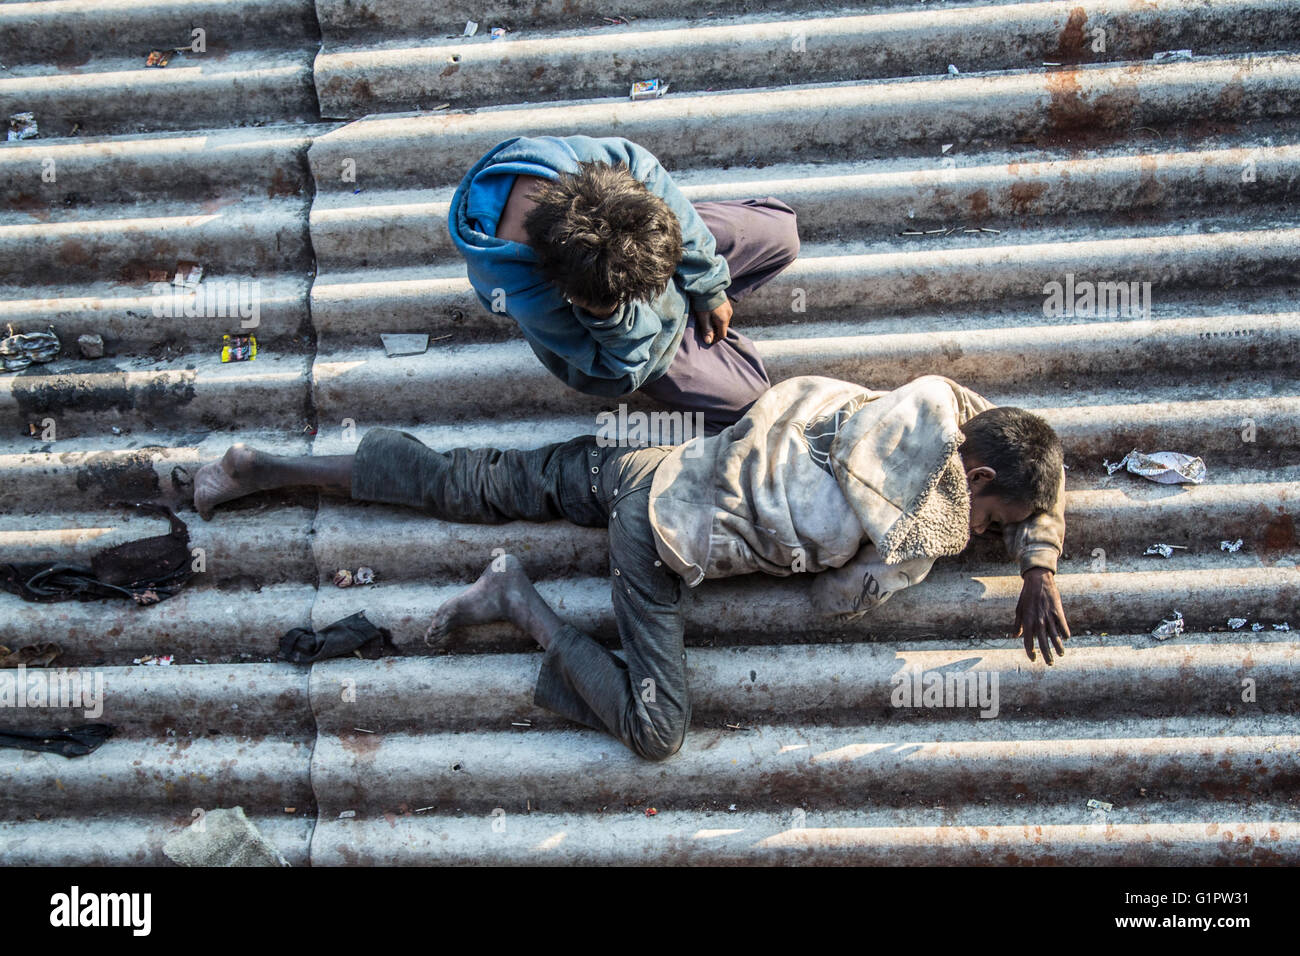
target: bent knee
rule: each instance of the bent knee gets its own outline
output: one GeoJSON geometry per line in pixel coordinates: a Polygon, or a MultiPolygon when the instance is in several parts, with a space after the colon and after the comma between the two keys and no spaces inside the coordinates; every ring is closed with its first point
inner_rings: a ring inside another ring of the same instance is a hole
{"type": "Polygon", "coordinates": [[[684,743],[686,728],[684,724],[679,727],[675,727],[666,733],[660,733],[651,727],[636,736],[633,748],[638,755],[645,759],[656,762],[665,760],[677,753],[684,743]]]}

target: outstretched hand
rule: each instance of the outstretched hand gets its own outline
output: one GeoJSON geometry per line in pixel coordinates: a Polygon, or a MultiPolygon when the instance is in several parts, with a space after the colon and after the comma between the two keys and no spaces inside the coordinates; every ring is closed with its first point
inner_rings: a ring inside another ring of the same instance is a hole
{"type": "Polygon", "coordinates": [[[1023,638],[1025,651],[1030,661],[1036,661],[1034,646],[1036,640],[1047,665],[1053,665],[1053,647],[1058,656],[1064,656],[1065,650],[1062,642],[1071,636],[1052,570],[1032,568],[1023,575],[1023,585],[1016,611],[1015,621],[1017,630],[1014,636],[1023,638]]]}
{"type": "Polygon", "coordinates": [[[704,343],[709,346],[716,341],[721,341],[726,337],[733,314],[733,308],[730,299],[725,299],[718,307],[708,312],[695,312],[697,327],[702,334],[704,343]]]}

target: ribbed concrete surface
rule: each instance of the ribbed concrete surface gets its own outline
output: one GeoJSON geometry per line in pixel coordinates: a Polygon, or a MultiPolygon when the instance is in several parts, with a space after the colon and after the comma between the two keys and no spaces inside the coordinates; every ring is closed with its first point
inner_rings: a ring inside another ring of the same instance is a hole
{"type": "MultiPolygon", "coordinates": [[[[66,348],[58,362],[0,377],[0,561],[56,560],[163,529],[158,519],[120,514],[113,501],[152,498],[181,507],[208,568],[178,597],[154,608],[0,600],[0,645],[58,641],[65,664],[104,678],[104,715],[120,732],[94,755],[73,760],[4,750],[0,859],[12,863],[159,863],[162,842],[204,809],[240,804],[293,863],[1295,863],[1300,857],[1297,643],[1272,625],[1299,621],[1300,380],[1296,376],[1300,15],[1282,0],[1146,3],[862,3],[850,10],[751,2],[622,4],[623,25],[601,4],[214,0],[146,4],[47,0],[0,5],[0,107],[36,111],[42,138],[0,146],[0,325],[58,329],[66,348]],[[826,373],[884,389],[936,371],[1048,417],[1067,443],[1067,548],[1058,579],[1076,641],[1050,672],[1007,639],[1020,582],[995,543],[979,543],[851,629],[809,620],[801,580],[735,579],[699,591],[687,632],[697,723],[680,755],[656,765],[531,706],[537,650],[509,627],[472,628],[436,657],[420,641],[428,616],[503,547],[516,552],[563,616],[612,640],[602,534],[559,526],[459,527],[402,511],[285,494],[225,507],[207,524],[185,507],[192,472],[237,439],[285,454],[349,452],[368,428],[396,424],[438,447],[490,442],[519,447],[593,431],[604,404],[565,390],[539,367],[509,321],[481,310],[445,232],[449,197],[468,163],[509,135],[621,134],[653,150],[693,200],[777,195],[798,209],[804,252],[794,267],[737,309],[736,324],[758,340],[774,378],[826,373]],[[157,314],[148,273],[200,260],[209,283],[257,283],[262,354],[254,364],[221,365],[220,339],[239,319],[157,314]],[[404,657],[297,667],[273,662],[281,633],[362,610],[393,631],[404,657]],[[999,712],[890,706],[893,677],[914,672],[998,675],[999,712]],[[1150,315],[1046,316],[1043,285],[1076,279],[1151,283],[1150,315]],[[1210,479],[1201,487],[1162,487],[1101,467],[1135,447],[1203,454],[1210,479]],[[446,335],[423,356],[385,359],[377,335],[394,330],[446,335]],[[162,71],[142,66],[149,49],[187,45],[194,26],[206,29],[209,54],[185,53],[162,71]],[[335,568],[375,567],[377,587],[339,591],[328,584],[335,568]],[[661,101],[628,103],[630,82],[657,76],[673,85],[661,101]],[[1161,644],[1146,634],[1178,609],[1189,633],[1161,644]],[[82,361],[73,343],[87,331],[106,338],[108,357],[82,361]],[[1194,61],[1153,63],[1153,52],[1188,47],[1194,61]],[[131,667],[146,654],[174,654],[172,668],[131,667]],[[1184,547],[1168,560],[1142,554],[1156,541],[1184,547]],[[55,441],[26,437],[52,420],[55,441]],[[1264,625],[1228,631],[1229,616],[1264,625]]],[[[6,726],[77,721],[75,712],[0,709],[6,726]]]]}

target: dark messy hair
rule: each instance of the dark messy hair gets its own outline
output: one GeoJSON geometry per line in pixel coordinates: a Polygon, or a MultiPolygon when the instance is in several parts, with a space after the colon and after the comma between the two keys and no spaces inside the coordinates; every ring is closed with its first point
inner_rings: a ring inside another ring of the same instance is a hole
{"type": "Polygon", "coordinates": [[[1041,417],[1016,407],[1003,406],[988,409],[972,418],[961,426],[965,439],[959,450],[964,457],[968,455],[996,471],[996,477],[984,490],[983,494],[994,494],[1005,500],[1027,504],[1036,511],[1050,511],[1054,505],[1063,463],[1063,450],[1058,435],[1041,417]]]}
{"type": "Polygon", "coordinates": [[[669,206],[632,175],[625,164],[582,162],[578,173],[566,173],[540,187],[532,196],[536,204],[525,216],[524,227],[537,257],[537,270],[567,297],[599,309],[612,307],[623,301],[652,300],[663,292],[683,257],[681,225],[669,206]]]}

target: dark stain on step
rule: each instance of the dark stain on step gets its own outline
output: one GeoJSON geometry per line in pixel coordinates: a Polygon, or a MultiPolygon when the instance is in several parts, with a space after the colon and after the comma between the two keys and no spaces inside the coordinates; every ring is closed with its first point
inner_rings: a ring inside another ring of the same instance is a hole
{"type": "Polygon", "coordinates": [[[70,412],[100,412],[110,410],[121,412],[139,412],[170,419],[170,412],[193,401],[196,394],[195,384],[196,372],[192,369],[169,372],[166,377],[128,384],[125,371],[95,373],[93,378],[84,374],[52,372],[34,366],[16,376],[11,387],[11,394],[18,407],[20,425],[38,416],[70,412]]]}
{"type": "Polygon", "coordinates": [[[160,493],[158,478],[153,465],[153,457],[148,450],[136,450],[127,452],[105,452],[86,454],[75,470],[77,487],[80,492],[97,491],[103,494],[106,500],[148,501],[156,499],[160,493]]]}

